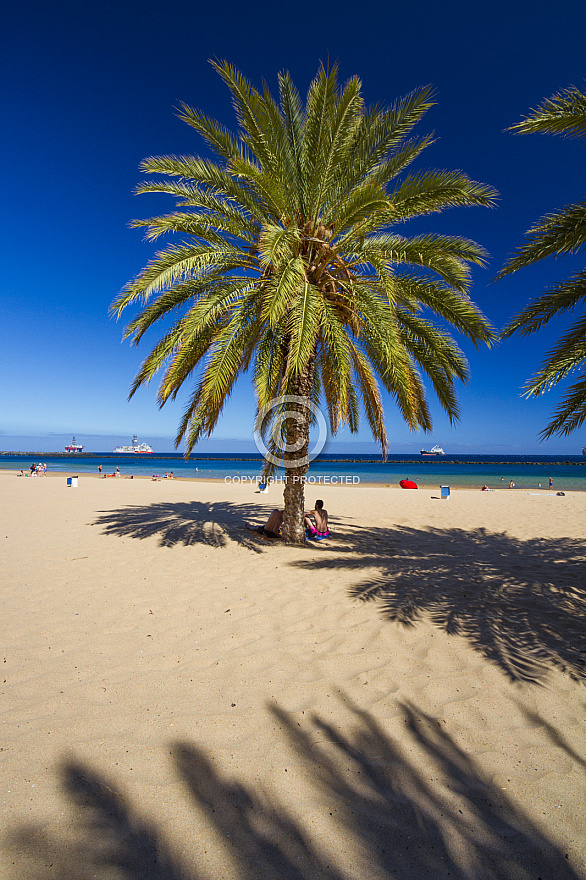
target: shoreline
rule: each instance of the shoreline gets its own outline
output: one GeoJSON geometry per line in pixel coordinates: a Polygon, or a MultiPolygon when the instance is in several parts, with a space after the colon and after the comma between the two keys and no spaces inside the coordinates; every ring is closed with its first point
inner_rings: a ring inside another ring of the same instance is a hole
{"type": "MultiPolygon", "coordinates": [[[[233,477],[218,478],[208,477],[195,477],[174,476],[171,480],[159,475],[155,481],[150,475],[127,475],[123,474],[119,477],[94,473],[82,472],[76,473],[73,468],[71,471],[49,471],[42,477],[31,477],[25,474],[24,481],[36,480],[40,482],[45,479],[65,479],[75,476],[85,479],[110,480],[117,482],[132,480],[151,482],[203,484],[204,483],[240,486],[250,489],[256,484],[247,479],[239,481],[233,477]]],[[[311,489],[388,489],[399,490],[404,493],[439,491],[440,484],[419,483],[417,490],[403,489],[396,483],[370,482],[362,481],[355,483],[326,482],[324,477],[323,481],[305,482],[305,495],[311,489]]],[[[555,496],[558,491],[564,491],[565,496],[575,495],[582,496],[586,490],[549,488],[545,487],[522,487],[516,486],[511,489],[507,486],[489,488],[488,492],[472,486],[457,486],[452,484],[450,488],[453,493],[465,492],[486,494],[499,493],[524,493],[532,495],[542,494],[555,496]]],[[[21,477],[19,470],[0,469],[0,475],[21,477]]],[[[284,487],[284,482],[272,485],[273,490],[270,494],[274,497],[279,487],[284,487]]],[[[262,495],[257,489],[252,494],[262,495]]]]}

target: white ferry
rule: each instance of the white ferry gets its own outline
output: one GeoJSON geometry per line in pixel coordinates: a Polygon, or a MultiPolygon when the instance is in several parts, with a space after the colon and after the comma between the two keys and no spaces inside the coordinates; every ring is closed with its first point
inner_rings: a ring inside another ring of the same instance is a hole
{"type": "Polygon", "coordinates": [[[65,446],[65,451],[71,453],[80,453],[83,449],[83,445],[76,444],[76,439],[74,435],[71,444],[65,446]]]}
{"type": "Polygon", "coordinates": [[[437,445],[434,445],[431,450],[421,450],[420,453],[423,456],[436,456],[445,455],[444,449],[437,445]]]}
{"type": "Polygon", "coordinates": [[[132,446],[118,446],[114,449],[114,453],[153,453],[153,449],[146,443],[138,444],[138,440],[137,435],[133,435],[132,446]]]}

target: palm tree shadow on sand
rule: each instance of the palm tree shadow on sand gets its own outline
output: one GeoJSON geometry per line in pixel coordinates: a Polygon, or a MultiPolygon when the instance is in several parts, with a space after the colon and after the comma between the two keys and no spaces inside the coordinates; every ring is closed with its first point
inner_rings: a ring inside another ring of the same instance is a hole
{"type": "Polygon", "coordinates": [[[332,827],[347,844],[344,866],[320,845],[319,832],[302,827],[294,801],[290,808],[276,796],[218,772],[211,755],[191,743],[175,743],[171,749],[173,769],[189,793],[196,814],[208,820],[202,824],[187,816],[181,854],[166,841],[163,829],[140,815],[140,811],[118,790],[114,781],[71,759],[60,768],[62,790],[71,808],[69,831],[60,837],[32,824],[24,825],[4,836],[3,849],[13,868],[8,880],[79,880],[90,877],[102,880],[214,880],[215,875],[200,865],[202,849],[212,853],[215,846],[228,856],[234,868],[220,875],[231,880],[343,880],[349,876],[371,880],[515,880],[534,877],[543,880],[580,880],[566,857],[520,809],[484,777],[477,763],[459,747],[437,720],[407,703],[399,705],[406,726],[400,743],[391,738],[369,712],[361,710],[341,695],[350,719],[346,731],[316,714],[299,725],[298,718],[272,703],[268,710],[295,751],[314,789],[325,821],[322,832],[328,840],[332,827]]]}
{"type": "Polygon", "coordinates": [[[552,666],[562,670],[576,680],[586,680],[586,542],[571,538],[522,540],[503,533],[493,533],[483,529],[418,529],[406,527],[365,529],[345,523],[338,532],[339,538],[333,552],[291,562],[294,567],[312,570],[327,568],[357,572],[374,569],[376,573],[360,580],[350,588],[350,595],[358,600],[375,602],[385,618],[410,627],[425,616],[448,634],[462,636],[515,681],[540,682],[552,666]]]}
{"type": "Polygon", "coordinates": [[[205,503],[194,502],[162,502],[141,506],[127,506],[116,510],[102,511],[93,525],[102,526],[105,535],[141,539],[159,536],[161,547],[172,547],[179,544],[186,546],[202,544],[218,548],[226,547],[231,540],[256,552],[261,552],[261,543],[245,531],[244,521],[248,518],[264,522],[273,506],[261,506],[257,503],[205,503]]]}

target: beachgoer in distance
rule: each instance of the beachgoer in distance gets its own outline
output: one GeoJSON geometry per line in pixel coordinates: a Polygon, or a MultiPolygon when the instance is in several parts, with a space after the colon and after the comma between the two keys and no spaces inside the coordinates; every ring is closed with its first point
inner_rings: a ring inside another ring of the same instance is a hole
{"type": "Polygon", "coordinates": [[[121,476],[120,471],[118,465],[115,472],[117,478],[121,476]]]}
{"type": "Polygon", "coordinates": [[[511,480],[509,484],[509,488],[511,489],[515,488],[515,485],[513,481],[511,480]]]}
{"type": "Polygon", "coordinates": [[[553,480],[550,476],[549,478],[549,488],[551,489],[553,486],[553,480]]]}
{"type": "Polygon", "coordinates": [[[101,474],[102,472],[102,465],[100,465],[102,464],[98,465],[98,473],[101,474]]]}
{"type": "Polygon", "coordinates": [[[488,491],[488,486],[485,484],[484,484],[481,491],[488,491]]]}
{"type": "Polygon", "coordinates": [[[322,500],[316,500],[314,509],[305,514],[305,525],[312,537],[324,537],[329,535],[328,520],[328,512],[324,509],[322,500]]]}

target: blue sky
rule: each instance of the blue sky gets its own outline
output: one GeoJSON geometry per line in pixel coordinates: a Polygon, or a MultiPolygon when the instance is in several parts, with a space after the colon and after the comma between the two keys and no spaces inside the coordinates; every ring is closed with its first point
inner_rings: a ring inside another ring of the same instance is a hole
{"type": "MultiPolygon", "coordinates": [[[[185,0],[83,3],[14,3],[3,13],[1,166],[3,170],[0,299],[0,449],[60,449],[73,433],[89,449],[106,450],[136,433],[159,451],[170,451],[186,397],[158,410],[154,385],[126,401],[131,381],[148,348],[121,342],[122,325],[108,318],[108,306],[119,290],[150,258],[155,251],[127,221],[173,208],[171,198],[133,195],[141,158],[160,153],[203,153],[203,143],[173,112],[182,100],[233,126],[233,115],[227,91],[207,59],[226,58],[259,85],[263,79],[275,90],[277,71],[286,68],[304,93],[320,62],[338,61],[341,80],[358,73],[367,103],[389,103],[417,86],[434,84],[437,104],[419,127],[419,133],[434,130],[438,139],[419,159],[418,168],[459,168],[501,192],[499,208],[458,210],[417,221],[423,230],[464,234],[480,242],[491,254],[489,269],[474,272],[473,297],[497,328],[549,284],[583,265],[583,257],[544,263],[493,285],[491,279],[529,226],[544,213],[583,196],[584,144],[549,136],[516,137],[503,131],[544,98],[569,85],[584,86],[586,7],[579,2],[491,2],[430,2],[350,4],[198,3],[185,0]]],[[[578,453],[586,438],[581,432],[541,444],[537,436],[556,404],[556,393],[529,402],[519,392],[563,327],[563,322],[529,340],[511,340],[488,352],[461,343],[471,364],[471,383],[459,391],[461,421],[452,428],[430,394],[435,429],[430,437],[409,433],[390,400],[386,409],[391,452],[408,451],[435,441],[451,452],[578,453]]],[[[250,439],[255,414],[250,383],[240,381],[215,435],[218,441],[250,439]]],[[[370,448],[367,425],[356,440],[370,448]]],[[[353,439],[341,434],[340,452],[353,439]]]]}

